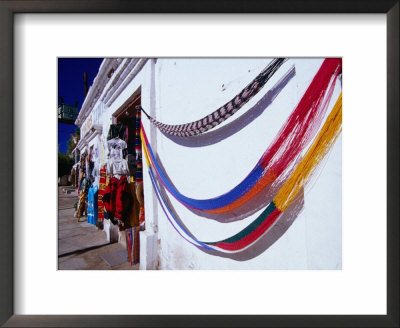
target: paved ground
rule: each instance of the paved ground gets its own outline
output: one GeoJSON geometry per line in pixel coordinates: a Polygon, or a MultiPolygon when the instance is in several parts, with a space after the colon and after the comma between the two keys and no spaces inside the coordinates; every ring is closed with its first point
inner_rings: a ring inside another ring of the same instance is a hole
{"type": "Polygon", "coordinates": [[[59,192],[58,197],[59,201],[58,222],[58,254],[59,258],[58,265],[58,269],[63,270],[137,270],[139,265],[132,266],[127,262],[111,267],[101,256],[105,254],[110,254],[121,250],[125,250],[125,247],[118,243],[108,244],[106,239],[106,235],[104,231],[100,230],[94,225],[87,223],[87,216],[81,217],[79,221],[74,216],[74,204],[77,200],[76,190],[69,194],[63,193],[63,187],[59,187],[59,192]]]}

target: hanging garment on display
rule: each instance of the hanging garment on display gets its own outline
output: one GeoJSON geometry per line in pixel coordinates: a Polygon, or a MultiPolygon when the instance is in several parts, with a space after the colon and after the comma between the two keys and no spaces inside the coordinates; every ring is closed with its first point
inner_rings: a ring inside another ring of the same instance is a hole
{"type": "Polygon", "coordinates": [[[136,116],[136,120],[135,141],[136,162],[135,183],[139,183],[143,181],[143,177],[142,158],[141,135],[140,136],[141,127],[141,108],[139,107],[137,109],[136,116]]]}
{"type": "Polygon", "coordinates": [[[89,185],[92,183],[91,176],[92,171],[94,164],[91,160],[92,153],[92,149],[90,149],[90,150],[87,156],[86,155],[85,164],[85,168],[86,178],[88,181],[89,185]]]}
{"type": "Polygon", "coordinates": [[[129,176],[129,168],[126,160],[122,159],[110,159],[107,164],[107,174],[111,177],[115,177],[119,178],[122,176],[129,176]]]}
{"type": "Polygon", "coordinates": [[[136,185],[136,192],[135,190],[136,197],[140,206],[139,215],[139,223],[142,227],[143,225],[145,220],[144,207],[144,199],[143,186],[143,182],[141,182],[136,185]]]}
{"type": "Polygon", "coordinates": [[[119,178],[122,176],[128,176],[129,180],[129,168],[127,162],[122,155],[122,150],[126,148],[126,142],[119,138],[115,138],[108,141],[109,153],[109,159],[107,163],[107,174],[111,177],[115,177],[119,178]]]}
{"type": "Polygon", "coordinates": [[[87,214],[88,212],[87,218],[87,222],[96,225],[98,216],[98,201],[97,203],[98,197],[98,187],[95,185],[91,185],[88,192],[88,207],[87,214]]]}
{"type": "Polygon", "coordinates": [[[139,232],[140,230],[138,226],[136,226],[129,228],[125,229],[126,245],[126,247],[128,255],[128,262],[132,265],[139,263],[140,246],[139,235],[140,237],[139,232]]]}
{"type": "Polygon", "coordinates": [[[78,218],[78,221],[83,214],[85,210],[87,197],[88,189],[89,186],[86,177],[83,177],[81,181],[80,188],[78,205],[77,206],[77,210],[75,214],[75,217],[78,218]]]}
{"type": "Polygon", "coordinates": [[[107,138],[107,140],[110,140],[116,138],[125,139],[126,128],[124,124],[121,122],[119,122],[115,124],[111,124],[109,130],[107,138]]]}
{"type": "Polygon", "coordinates": [[[120,221],[126,221],[130,211],[133,201],[129,185],[126,176],[121,176],[121,178],[119,179],[112,177],[109,184],[106,188],[103,198],[103,202],[109,218],[114,218],[120,221]]]}
{"type": "Polygon", "coordinates": [[[106,165],[103,165],[101,169],[100,170],[99,189],[98,192],[98,219],[99,221],[103,221],[104,219],[104,209],[105,211],[103,200],[103,196],[105,192],[106,184],[106,165]]]}
{"type": "Polygon", "coordinates": [[[85,154],[81,154],[79,162],[79,171],[78,188],[78,194],[80,193],[81,187],[81,182],[82,182],[84,175],[85,177],[86,167],[85,154]]]}
{"type": "Polygon", "coordinates": [[[129,175],[134,178],[135,178],[136,172],[136,159],[134,154],[128,154],[126,157],[127,165],[128,163],[129,175]]]}
{"type": "Polygon", "coordinates": [[[231,237],[215,242],[205,242],[197,240],[175,216],[168,206],[161,192],[156,180],[151,163],[148,158],[146,150],[144,152],[154,190],[161,206],[167,218],[177,232],[186,240],[197,247],[208,250],[213,250],[230,253],[233,253],[245,250],[259,240],[264,234],[276,221],[279,217],[288,207],[295,198],[300,189],[304,187],[306,183],[333,145],[341,132],[342,120],[342,97],[341,93],[338,99],[327,119],[309,148],[294,170],[289,176],[272,201],[265,209],[253,222],[236,234],[231,237]]]}
{"type": "Polygon", "coordinates": [[[264,188],[277,180],[298,157],[315,135],[328,108],[334,89],[337,77],[341,70],[341,59],[330,58],[325,59],[300,101],[270,146],[247,177],[235,187],[223,195],[209,199],[196,199],[190,198],[180,193],[169,180],[157,161],[147,138],[145,131],[142,126],[143,147],[148,154],[151,163],[158,180],[177,200],[187,207],[214,214],[229,212],[241,206],[258,194],[264,188]]]}
{"type": "Polygon", "coordinates": [[[137,199],[136,194],[136,188],[135,184],[134,179],[133,177],[129,178],[131,179],[129,185],[133,203],[129,216],[129,220],[128,221],[131,227],[140,225],[139,224],[139,218],[140,204],[137,199]]]}
{"type": "Polygon", "coordinates": [[[99,187],[99,182],[100,176],[99,178],[100,164],[100,160],[98,143],[96,143],[93,148],[91,159],[92,163],[93,163],[93,167],[91,171],[91,179],[92,183],[98,187],[99,187]]]}
{"type": "Polygon", "coordinates": [[[145,114],[158,129],[164,133],[177,136],[192,136],[201,134],[213,128],[223,122],[235,113],[255,95],[259,92],[262,88],[287,59],[285,58],[275,58],[268,64],[260,74],[237,95],[230,101],[210,114],[199,120],[185,124],[175,125],[164,124],[151,117],[142,109],[145,114]]]}
{"type": "Polygon", "coordinates": [[[109,158],[123,158],[123,151],[127,146],[126,142],[123,140],[117,137],[117,138],[112,139],[107,142],[109,153],[109,158]]]}

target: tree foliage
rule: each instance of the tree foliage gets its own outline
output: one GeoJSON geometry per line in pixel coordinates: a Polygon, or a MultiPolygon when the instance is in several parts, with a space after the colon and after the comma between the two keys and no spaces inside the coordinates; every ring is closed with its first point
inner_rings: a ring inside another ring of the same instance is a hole
{"type": "Polygon", "coordinates": [[[71,154],[71,153],[75,147],[77,143],[80,139],[80,130],[81,129],[77,128],[74,133],[70,135],[70,139],[67,142],[67,154],[71,154]]]}
{"type": "Polygon", "coordinates": [[[58,177],[59,177],[70,174],[72,167],[74,163],[74,160],[67,155],[62,153],[58,152],[58,177]]]}

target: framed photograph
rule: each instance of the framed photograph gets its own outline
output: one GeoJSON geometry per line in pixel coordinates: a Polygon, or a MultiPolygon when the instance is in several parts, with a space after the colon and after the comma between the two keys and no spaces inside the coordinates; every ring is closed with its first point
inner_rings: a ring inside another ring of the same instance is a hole
{"type": "Polygon", "coordinates": [[[252,3],[178,3],[122,1],[4,1],[0,1],[0,58],[3,65],[1,77],[2,141],[1,174],[3,215],[0,221],[1,277],[0,323],[5,326],[165,326],[264,326],[268,327],[327,326],[398,326],[399,121],[399,100],[398,91],[399,1],[319,1],[303,3],[295,0],[252,3]],[[60,120],[67,122],[75,107],[61,97],[60,86],[79,60],[88,64],[94,57],[96,67],[87,87],[86,73],[79,88],[86,89],[81,111],[74,121],[80,128],[75,165],[77,169],[73,185],[80,186],[80,199],[73,211],[71,200],[59,202],[66,175],[60,177],[60,120]],[[105,197],[104,221],[92,213],[96,178],[91,163],[106,172],[107,187],[128,177],[131,183],[143,179],[146,220],[139,232],[147,247],[139,267],[137,242],[140,217],[120,216],[105,197]],[[269,206],[264,211],[255,201],[242,209],[234,184],[246,185],[245,201],[253,188],[248,169],[269,144],[277,145],[285,136],[282,147],[257,179],[266,181],[270,171],[284,175],[273,191],[264,190],[269,206]],[[80,228],[104,230],[109,239],[125,237],[125,246],[101,255],[104,261],[86,265],[76,252],[100,249],[95,238],[88,245],[75,230],[65,233],[59,229],[63,225],[80,224],[80,228]],[[201,176],[220,164],[220,182],[210,189],[184,185],[190,170],[180,170],[182,149],[191,168],[201,176]],[[121,157],[128,163],[130,141],[135,154],[135,172],[119,173],[121,157]],[[142,149],[132,140],[140,113],[142,149]],[[305,179],[317,167],[311,190],[303,189],[305,179]],[[170,122],[189,122],[201,114],[208,120],[180,126],[170,122]],[[89,202],[87,220],[82,182],[86,180],[89,202]],[[234,217],[245,217],[243,223],[221,214],[234,207],[234,217]],[[218,219],[203,226],[199,216],[210,218],[218,212],[218,219]],[[116,258],[126,252],[130,263],[115,264],[116,258]],[[137,153],[144,154],[143,178],[140,174],[137,153]],[[226,223],[232,224],[228,234],[230,239],[219,232],[226,223]],[[275,212],[283,217],[287,227],[275,223],[275,212]],[[256,140],[265,125],[270,128],[262,133],[265,144],[256,140]],[[180,138],[182,133],[197,134],[196,139],[180,138]],[[241,161],[240,171],[229,166],[241,161]],[[224,197],[206,199],[221,194],[232,188],[224,197]],[[199,153],[208,161],[195,161],[199,153]],[[267,221],[276,229],[272,233],[266,225],[267,221]],[[343,131],[341,116],[343,89],[343,131]],[[317,165],[326,152],[328,158],[317,165]],[[231,117],[242,105],[244,110],[231,117]],[[319,180],[330,186],[319,187],[319,180]],[[268,107],[268,116],[260,115],[268,107]],[[222,180],[224,174],[233,178],[222,180]]]}

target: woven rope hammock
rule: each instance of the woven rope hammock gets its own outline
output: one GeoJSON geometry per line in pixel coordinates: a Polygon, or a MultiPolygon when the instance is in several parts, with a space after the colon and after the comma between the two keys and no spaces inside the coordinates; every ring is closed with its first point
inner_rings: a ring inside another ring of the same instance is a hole
{"type": "Polygon", "coordinates": [[[315,135],[325,114],[334,90],[336,79],[341,70],[341,59],[325,59],[300,101],[272,143],[246,178],[235,187],[223,195],[209,199],[196,199],[190,198],[180,193],[169,180],[157,161],[142,125],[142,137],[143,147],[149,156],[150,162],[159,182],[180,202],[187,207],[214,214],[226,213],[243,205],[282,175],[315,135]]]}
{"type": "Polygon", "coordinates": [[[199,120],[185,124],[173,125],[164,124],[151,117],[142,109],[144,113],[157,128],[164,133],[181,137],[199,135],[213,128],[223,122],[235,113],[255,95],[267,82],[282,65],[287,59],[285,58],[276,58],[271,61],[258,76],[230,101],[210,114],[199,120]]]}
{"type": "Polygon", "coordinates": [[[168,207],[157,183],[153,170],[154,168],[149,159],[149,154],[144,146],[144,152],[154,190],[161,206],[167,218],[177,232],[186,240],[190,243],[202,249],[218,251],[228,253],[233,253],[243,251],[258,241],[271,227],[292,202],[295,198],[300,189],[304,187],[307,181],[315,171],[318,165],[326,155],[334,143],[341,132],[342,118],[342,97],[341,93],[332,110],[309,149],[280,189],[273,200],[253,222],[236,234],[226,239],[214,242],[206,242],[197,240],[179,221],[168,207]]]}

